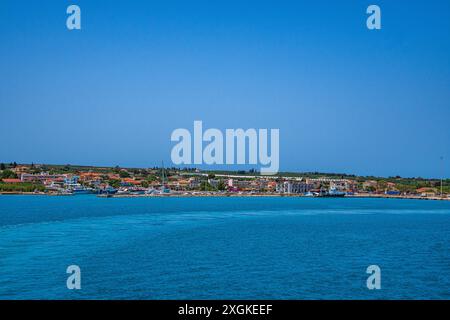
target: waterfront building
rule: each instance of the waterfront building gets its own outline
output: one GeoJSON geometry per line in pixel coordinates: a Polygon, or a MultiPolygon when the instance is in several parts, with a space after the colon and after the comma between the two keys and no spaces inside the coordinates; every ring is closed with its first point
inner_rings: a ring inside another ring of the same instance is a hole
{"type": "Polygon", "coordinates": [[[21,176],[20,180],[23,182],[35,182],[42,183],[54,181],[55,182],[59,182],[63,181],[68,177],[67,175],[57,174],[50,174],[47,172],[43,172],[39,174],[31,174],[25,173],[21,174],[21,176]]]}
{"type": "Polygon", "coordinates": [[[23,173],[27,173],[29,168],[26,166],[15,166],[17,167],[10,169],[18,176],[19,176],[23,173]]]}
{"type": "Polygon", "coordinates": [[[277,182],[275,181],[268,181],[266,185],[266,187],[267,191],[271,192],[275,191],[277,186],[277,182]]]}
{"type": "Polygon", "coordinates": [[[422,197],[433,197],[437,195],[437,189],[428,187],[424,187],[416,190],[416,193],[420,195],[422,197]]]}
{"type": "Polygon", "coordinates": [[[79,179],[82,181],[89,182],[93,181],[97,181],[101,179],[102,174],[101,173],[93,172],[80,172],[79,175],[79,179]]]}
{"type": "Polygon", "coordinates": [[[235,187],[242,191],[252,191],[252,184],[250,180],[235,180],[237,181],[233,181],[233,187],[235,187]]]}
{"type": "Polygon", "coordinates": [[[74,185],[78,184],[79,176],[74,175],[72,176],[66,176],[64,179],[64,184],[67,185],[74,185]]]}
{"type": "Polygon", "coordinates": [[[279,183],[278,183],[276,187],[276,192],[280,193],[295,194],[301,194],[306,193],[313,189],[314,188],[314,184],[309,183],[301,181],[284,181],[279,183]]]}
{"type": "Polygon", "coordinates": [[[215,179],[208,179],[208,181],[209,185],[210,185],[214,188],[218,188],[220,181],[221,180],[215,179]]]}
{"type": "Polygon", "coordinates": [[[201,182],[198,178],[194,177],[189,179],[189,188],[193,189],[197,189],[200,188],[201,184],[201,182]]]}

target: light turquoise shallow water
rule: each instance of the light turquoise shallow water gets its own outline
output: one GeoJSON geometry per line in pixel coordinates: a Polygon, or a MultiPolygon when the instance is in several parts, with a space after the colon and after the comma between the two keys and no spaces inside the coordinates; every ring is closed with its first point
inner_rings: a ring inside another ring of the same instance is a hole
{"type": "Polygon", "coordinates": [[[0,298],[25,299],[320,299],[420,299],[450,299],[450,202],[386,199],[236,198],[173,198],[105,199],[92,196],[59,197],[25,196],[0,196],[0,298]],[[77,291],[66,289],[66,267],[73,264],[81,266],[82,289],[77,291]],[[373,264],[381,266],[382,289],[375,291],[366,289],[366,267],[373,264]]]}

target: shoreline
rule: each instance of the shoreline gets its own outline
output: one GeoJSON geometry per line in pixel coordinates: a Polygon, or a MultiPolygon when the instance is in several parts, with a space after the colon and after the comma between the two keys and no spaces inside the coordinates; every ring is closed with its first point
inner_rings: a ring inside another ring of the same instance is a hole
{"type": "Polygon", "coordinates": [[[334,197],[308,196],[296,194],[208,194],[191,194],[187,195],[183,194],[161,195],[135,195],[130,194],[126,195],[100,195],[97,197],[108,198],[141,198],[164,197],[176,197],[180,198],[199,197],[261,197],[281,197],[294,198],[376,198],[397,199],[424,200],[450,201],[450,198],[446,197],[431,197],[409,196],[376,195],[365,194],[353,195],[347,195],[343,197],[334,197]]]}
{"type": "MultiPolygon", "coordinates": [[[[330,197],[312,196],[307,196],[300,194],[264,194],[260,193],[250,194],[237,194],[233,193],[215,194],[195,194],[191,193],[187,194],[181,193],[175,193],[173,194],[109,194],[83,194],[86,195],[95,195],[100,198],[149,198],[172,197],[179,198],[202,197],[287,197],[310,198],[328,198],[330,197]]],[[[347,195],[339,198],[375,198],[398,199],[421,200],[450,201],[450,197],[441,197],[437,196],[433,197],[427,197],[408,195],[397,195],[371,194],[362,193],[360,194],[347,195]]],[[[54,196],[58,197],[63,196],[77,196],[74,194],[68,194],[36,192],[0,192],[0,196],[17,195],[40,196],[54,196]]]]}
{"type": "Polygon", "coordinates": [[[0,192],[0,196],[3,195],[18,195],[43,196],[74,196],[74,194],[55,193],[36,192],[0,192]]]}

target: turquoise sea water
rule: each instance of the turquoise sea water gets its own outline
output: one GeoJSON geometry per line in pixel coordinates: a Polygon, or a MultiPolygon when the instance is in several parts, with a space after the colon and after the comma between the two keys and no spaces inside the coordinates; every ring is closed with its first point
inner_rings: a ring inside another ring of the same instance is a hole
{"type": "Polygon", "coordinates": [[[91,196],[56,197],[34,196],[0,196],[0,299],[295,299],[450,299],[450,202],[388,199],[247,198],[126,198],[108,199],[91,196]],[[381,290],[368,290],[366,286],[366,268],[373,263],[381,267],[381,290]],[[68,290],[66,286],[66,267],[74,264],[81,267],[81,290],[68,290]]]}

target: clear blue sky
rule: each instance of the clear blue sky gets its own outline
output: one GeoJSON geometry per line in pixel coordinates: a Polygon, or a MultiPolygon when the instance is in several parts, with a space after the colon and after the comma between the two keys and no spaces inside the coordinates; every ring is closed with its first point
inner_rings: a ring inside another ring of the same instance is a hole
{"type": "Polygon", "coordinates": [[[192,128],[193,120],[202,120],[206,128],[280,128],[280,170],[342,172],[366,175],[440,177],[440,156],[445,156],[445,176],[450,177],[450,1],[351,1],[205,1],[17,1],[1,0],[0,5],[0,84],[1,138],[0,161],[7,162],[113,165],[146,167],[170,162],[171,132],[177,128],[192,128]],[[382,31],[369,31],[366,27],[366,7],[376,3],[382,8],[382,31]],[[78,4],[82,11],[82,31],[66,30],[66,9],[69,4],[78,4]]]}

